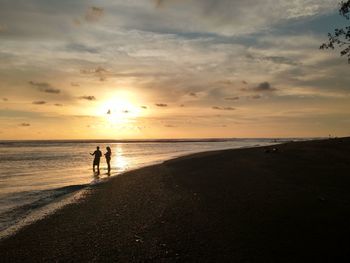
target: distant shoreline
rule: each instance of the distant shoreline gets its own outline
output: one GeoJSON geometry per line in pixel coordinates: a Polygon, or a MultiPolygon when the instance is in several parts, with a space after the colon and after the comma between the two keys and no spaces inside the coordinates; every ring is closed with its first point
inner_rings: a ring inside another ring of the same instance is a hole
{"type": "Polygon", "coordinates": [[[297,142],[258,147],[197,153],[169,160],[163,163],[127,172],[114,178],[107,183],[99,185],[87,194],[84,201],[67,205],[56,213],[21,230],[15,235],[0,241],[0,251],[3,262],[24,261],[127,261],[208,262],[240,261],[249,262],[330,262],[344,262],[350,260],[349,241],[350,193],[349,189],[350,181],[350,138],[297,142]]]}
{"type": "Polygon", "coordinates": [[[0,140],[0,144],[3,143],[35,143],[39,142],[44,143],[53,143],[57,142],[62,143],[167,143],[171,142],[172,143],[195,142],[223,142],[241,140],[269,140],[273,141],[276,140],[284,142],[292,141],[297,140],[295,141],[304,140],[313,140],[328,139],[325,137],[295,137],[277,138],[271,137],[273,138],[214,138],[192,139],[143,139],[141,140],[137,139],[133,140],[133,139],[120,140],[98,139],[91,139],[83,140],[85,139],[62,140],[0,140]]]}

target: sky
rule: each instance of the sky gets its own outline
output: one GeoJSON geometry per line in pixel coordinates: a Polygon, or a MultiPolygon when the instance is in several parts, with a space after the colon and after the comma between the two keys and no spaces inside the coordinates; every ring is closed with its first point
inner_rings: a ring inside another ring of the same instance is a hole
{"type": "Polygon", "coordinates": [[[350,66],[345,58],[341,58],[338,50],[319,50],[319,46],[327,40],[327,33],[350,22],[338,15],[338,0],[108,0],[0,0],[0,140],[25,139],[144,139],[167,138],[286,137],[348,136],[350,132],[350,66]]]}

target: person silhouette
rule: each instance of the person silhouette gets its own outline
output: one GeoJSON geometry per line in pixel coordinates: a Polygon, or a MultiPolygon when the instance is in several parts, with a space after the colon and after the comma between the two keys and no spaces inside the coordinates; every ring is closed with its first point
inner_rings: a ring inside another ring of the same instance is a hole
{"type": "Polygon", "coordinates": [[[95,166],[97,166],[97,175],[101,174],[100,173],[99,164],[100,166],[100,159],[102,155],[102,153],[99,149],[99,146],[97,146],[96,151],[95,149],[94,153],[90,153],[90,155],[95,156],[93,162],[93,171],[95,174],[95,166]]]}
{"type": "Polygon", "coordinates": [[[111,153],[111,149],[108,145],[106,148],[107,152],[104,154],[105,156],[108,168],[108,175],[110,175],[110,169],[111,171],[110,163],[112,152],[111,153]]]}

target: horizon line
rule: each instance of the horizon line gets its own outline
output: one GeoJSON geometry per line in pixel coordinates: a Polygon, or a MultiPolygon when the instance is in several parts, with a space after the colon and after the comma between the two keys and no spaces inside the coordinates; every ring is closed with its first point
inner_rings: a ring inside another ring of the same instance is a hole
{"type": "Polygon", "coordinates": [[[194,142],[217,141],[223,141],[244,140],[262,139],[269,140],[276,140],[309,139],[316,139],[339,138],[344,138],[348,136],[340,137],[328,137],[326,136],[322,137],[318,136],[314,137],[306,136],[308,137],[295,136],[297,137],[220,137],[216,138],[216,137],[210,138],[212,137],[196,138],[188,138],[170,139],[166,138],[150,139],[12,139],[4,140],[0,139],[0,143],[5,142],[194,142]]]}

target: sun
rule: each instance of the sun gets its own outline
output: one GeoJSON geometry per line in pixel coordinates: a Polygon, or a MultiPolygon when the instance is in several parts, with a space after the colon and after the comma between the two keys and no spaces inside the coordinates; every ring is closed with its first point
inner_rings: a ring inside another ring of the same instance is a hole
{"type": "Polygon", "coordinates": [[[104,116],[109,123],[114,124],[124,124],[132,122],[137,118],[142,115],[142,108],[132,101],[130,97],[123,94],[117,94],[107,99],[100,104],[99,109],[99,115],[104,116]]]}

